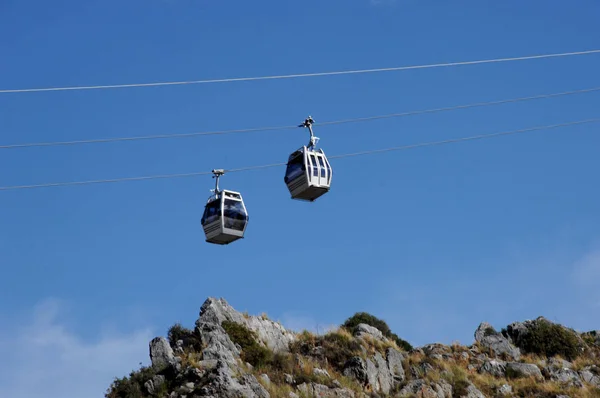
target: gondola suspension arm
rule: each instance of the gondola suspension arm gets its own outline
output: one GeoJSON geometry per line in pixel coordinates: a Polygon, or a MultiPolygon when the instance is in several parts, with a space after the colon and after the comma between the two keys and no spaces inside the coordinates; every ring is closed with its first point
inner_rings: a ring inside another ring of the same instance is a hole
{"type": "Polygon", "coordinates": [[[216,179],[215,189],[210,191],[213,192],[214,192],[216,198],[220,194],[219,185],[219,179],[221,176],[225,174],[225,173],[224,169],[213,169],[212,172],[214,174],[212,178],[216,178],[216,179]]]}
{"type": "Polygon", "coordinates": [[[310,115],[303,123],[298,126],[299,127],[304,127],[309,129],[310,135],[310,141],[308,147],[308,149],[313,150],[320,138],[315,136],[312,127],[312,125],[314,122],[313,118],[310,115]]]}

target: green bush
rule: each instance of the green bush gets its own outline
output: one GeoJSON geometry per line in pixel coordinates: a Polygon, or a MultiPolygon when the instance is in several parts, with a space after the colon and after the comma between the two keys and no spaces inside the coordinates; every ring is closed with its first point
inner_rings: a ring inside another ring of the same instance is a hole
{"type": "Polygon", "coordinates": [[[273,352],[267,348],[259,345],[255,333],[243,325],[227,320],[222,322],[222,326],[234,343],[239,344],[242,349],[241,358],[255,367],[263,367],[269,365],[273,359],[273,352]]]}
{"type": "Polygon", "coordinates": [[[409,351],[413,349],[412,345],[408,342],[402,339],[390,330],[390,329],[386,322],[366,312],[358,312],[346,320],[342,326],[350,331],[350,333],[354,334],[358,325],[362,323],[367,324],[376,328],[381,331],[384,336],[393,340],[394,340],[399,347],[404,350],[409,351]]]}
{"type": "Polygon", "coordinates": [[[524,352],[550,357],[558,355],[568,360],[572,360],[579,356],[579,347],[580,343],[575,332],[560,325],[551,323],[545,320],[537,320],[529,329],[518,341],[518,345],[524,352]]]}
{"type": "Polygon", "coordinates": [[[195,352],[201,352],[203,347],[200,336],[196,335],[193,331],[184,327],[180,324],[176,322],[168,331],[168,339],[170,346],[174,349],[178,340],[183,340],[183,346],[192,348],[195,352]]]}
{"type": "MultiPolygon", "coordinates": [[[[129,376],[130,377],[116,378],[115,379],[105,394],[105,398],[144,398],[149,397],[144,386],[144,383],[151,379],[156,373],[152,367],[142,367],[140,370],[131,372],[129,376]]],[[[163,389],[167,386],[165,385],[163,389]]]]}

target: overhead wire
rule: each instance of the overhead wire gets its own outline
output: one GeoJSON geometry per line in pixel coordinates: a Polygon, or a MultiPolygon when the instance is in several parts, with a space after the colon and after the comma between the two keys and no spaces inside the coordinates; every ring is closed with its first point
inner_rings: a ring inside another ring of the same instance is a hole
{"type": "MultiPolygon", "coordinates": [[[[441,145],[495,137],[529,132],[583,124],[600,122],[600,118],[594,118],[583,120],[528,128],[466,137],[429,142],[364,151],[339,155],[329,156],[328,159],[336,159],[403,150],[411,149],[421,147],[441,145]]],[[[9,186],[0,187],[0,191],[28,189],[50,187],[81,185],[133,181],[197,176],[213,174],[211,170],[202,172],[197,172],[173,174],[132,177],[97,180],[51,183],[31,185],[9,186]]],[[[286,162],[255,166],[251,166],[225,170],[226,173],[238,172],[269,168],[283,166],[287,164],[286,162]]]]}
{"type": "Polygon", "coordinates": [[[247,81],[251,81],[298,78],[354,74],[375,73],[381,72],[410,70],[456,66],[473,65],[490,63],[511,62],[525,60],[562,57],[600,53],[600,49],[593,50],[535,55],[515,57],[443,63],[394,67],[338,71],[295,74],[252,77],[246,77],[183,81],[123,84],[86,86],[74,86],[42,88],[16,89],[4,89],[0,90],[1,94],[57,91],[125,88],[178,85],[220,83],[247,81]]]}
{"type": "MultiPolygon", "coordinates": [[[[347,119],[321,122],[315,122],[314,125],[318,126],[333,125],[369,121],[397,117],[401,117],[442,112],[510,103],[550,98],[571,95],[600,91],[600,87],[593,87],[593,88],[574,90],[562,92],[515,98],[486,102],[480,102],[469,104],[446,107],[412,111],[347,119]]],[[[198,132],[192,133],[170,134],[154,135],[131,137],[123,137],[83,140],[46,142],[0,145],[0,149],[8,149],[32,147],[62,146],[71,145],[145,140],[199,136],[220,135],[239,133],[261,132],[281,130],[296,129],[298,125],[290,125],[286,126],[277,126],[217,131],[198,132]]]]}

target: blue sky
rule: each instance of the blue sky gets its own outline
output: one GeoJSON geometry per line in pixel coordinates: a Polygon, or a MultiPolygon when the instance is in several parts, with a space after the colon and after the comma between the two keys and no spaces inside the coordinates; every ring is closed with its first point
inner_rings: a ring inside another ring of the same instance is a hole
{"type": "MultiPolygon", "coordinates": [[[[44,397],[99,397],[114,378],[148,361],[148,341],[178,321],[191,328],[206,297],[225,297],[237,310],[266,314],[292,328],[320,329],[340,323],[357,311],[367,311],[384,318],[395,332],[415,345],[434,342],[471,344],[476,326],[484,320],[500,328],[511,322],[542,315],[581,330],[599,329],[600,271],[600,191],[596,182],[600,165],[598,124],[332,161],[332,191],[314,203],[292,202],[283,182],[283,167],[224,175],[221,186],[242,192],[251,218],[245,239],[225,247],[206,244],[199,220],[214,182],[210,176],[0,192],[0,351],[6,360],[0,365],[0,395],[18,398],[44,393],[44,397]]],[[[0,89],[138,83],[303,73],[463,61],[599,49],[598,1],[582,0],[575,5],[561,1],[448,2],[343,0],[293,2],[216,2],[183,0],[75,1],[0,1],[0,89]]],[[[283,80],[126,89],[0,94],[0,144],[7,144],[208,131],[298,124],[311,114],[317,122],[490,101],[599,86],[600,55],[594,55],[437,69],[283,80]]],[[[0,186],[180,173],[285,162],[289,153],[308,141],[307,131],[295,130],[45,148],[0,149],[0,186]]],[[[598,117],[598,92],[574,96],[361,123],[314,127],[323,149],[333,155],[598,117]]]]}

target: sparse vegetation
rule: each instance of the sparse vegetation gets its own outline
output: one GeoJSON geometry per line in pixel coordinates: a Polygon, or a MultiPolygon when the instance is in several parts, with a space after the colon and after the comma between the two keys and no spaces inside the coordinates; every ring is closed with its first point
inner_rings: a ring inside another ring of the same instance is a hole
{"type": "Polygon", "coordinates": [[[260,345],[256,336],[255,333],[243,325],[230,321],[223,321],[221,326],[223,327],[233,342],[239,344],[242,349],[241,356],[244,361],[250,363],[252,366],[259,367],[268,365],[273,359],[273,352],[267,348],[260,345]]]}
{"type": "Polygon", "coordinates": [[[398,347],[405,351],[409,351],[413,349],[411,344],[391,331],[389,327],[385,321],[365,312],[358,312],[346,320],[342,326],[350,331],[351,334],[354,334],[358,325],[362,323],[367,324],[376,328],[381,331],[384,336],[394,341],[398,347]]]}
{"type": "MultiPolygon", "coordinates": [[[[119,378],[115,378],[109,389],[107,391],[105,397],[108,398],[142,398],[149,397],[143,384],[157,374],[152,367],[142,367],[136,371],[132,371],[128,377],[119,378]]],[[[167,386],[166,384],[157,392],[166,392],[167,386]]]]}
{"type": "Polygon", "coordinates": [[[355,339],[344,329],[336,331],[330,332],[322,336],[316,336],[306,331],[301,334],[296,342],[290,347],[292,352],[307,356],[312,355],[322,360],[326,360],[334,369],[341,371],[348,360],[353,357],[361,354],[361,343],[355,339]]]}
{"type": "Polygon", "coordinates": [[[494,335],[498,335],[499,333],[495,331],[496,330],[492,327],[487,327],[484,331],[484,335],[487,336],[494,335]]]}

